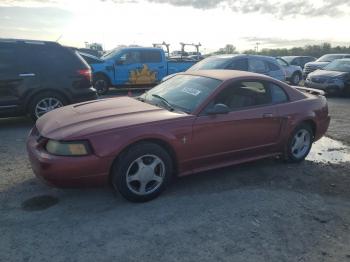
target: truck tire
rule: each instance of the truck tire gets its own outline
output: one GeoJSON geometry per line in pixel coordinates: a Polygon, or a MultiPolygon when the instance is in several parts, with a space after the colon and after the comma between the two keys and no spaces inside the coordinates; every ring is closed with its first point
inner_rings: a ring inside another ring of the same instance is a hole
{"type": "Polygon", "coordinates": [[[97,91],[98,95],[105,95],[109,90],[110,83],[108,78],[105,76],[101,74],[98,74],[94,76],[93,86],[97,91]]]}

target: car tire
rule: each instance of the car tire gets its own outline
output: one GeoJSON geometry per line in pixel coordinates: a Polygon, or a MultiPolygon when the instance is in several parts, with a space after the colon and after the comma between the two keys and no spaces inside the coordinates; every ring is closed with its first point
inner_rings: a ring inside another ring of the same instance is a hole
{"type": "Polygon", "coordinates": [[[45,93],[40,93],[37,95],[35,95],[29,103],[29,114],[34,121],[35,121],[40,117],[46,113],[53,110],[66,105],[68,104],[68,102],[66,98],[59,94],[54,92],[43,92],[45,93]]]}
{"type": "Polygon", "coordinates": [[[312,129],[309,124],[305,123],[304,123],[300,125],[292,132],[292,133],[288,141],[288,143],[286,149],[286,154],[285,154],[287,162],[293,163],[297,163],[301,162],[306,158],[310,151],[312,146],[314,135],[312,129]]]}
{"type": "Polygon", "coordinates": [[[112,171],[111,182],[114,190],[119,191],[122,196],[128,200],[134,202],[144,202],[152,200],[161,194],[167,186],[170,183],[173,171],[173,166],[172,159],[167,151],[162,147],[154,143],[144,142],[131,147],[120,155],[120,156],[113,166],[112,171]]]}
{"type": "Polygon", "coordinates": [[[96,90],[99,96],[100,95],[105,95],[109,90],[110,83],[107,77],[101,74],[98,74],[94,76],[94,78],[93,85],[96,90]]]}
{"type": "Polygon", "coordinates": [[[294,72],[292,76],[291,77],[290,81],[292,85],[298,85],[300,82],[302,78],[302,77],[301,73],[297,72],[294,72]]]}

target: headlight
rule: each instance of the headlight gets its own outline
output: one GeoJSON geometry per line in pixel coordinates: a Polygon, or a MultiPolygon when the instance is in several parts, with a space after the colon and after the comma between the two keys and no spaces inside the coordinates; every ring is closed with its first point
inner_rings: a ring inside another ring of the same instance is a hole
{"type": "Polygon", "coordinates": [[[89,143],[86,141],[70,141],[68,142],[64,141],[60,142],[62,141],[49,140],[46,145],[46,150],[50,153],[54,155],[65,156],[82,156],[87,155],[91,153],[91,149],[89,143]]]}

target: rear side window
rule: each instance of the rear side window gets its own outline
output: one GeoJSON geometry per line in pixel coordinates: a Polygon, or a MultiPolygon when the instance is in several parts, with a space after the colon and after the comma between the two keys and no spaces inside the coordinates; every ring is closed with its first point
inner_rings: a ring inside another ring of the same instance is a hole
{"type": "Polygon", "coordinates": [[[257,73],[266,73],[268,71],[263,60],[258,59],[253,58],[249,60],[249,71],[257,73]]]}
{"type": "Polygon", "coordinates": [[[227,67],[227,69],[236,70],[244,71],[248,71],[248,59],[244,58],[242,59],[237,59],[233,60],[231,64],[227,67]]]}
{"type": "Polygon", "coordinates": [[[141,54],[141,62],[144,63],[161,63],[162,61],[161,52],[157,50],[149,50],[147,51],[142,51],[141,54]]]}
{"type": "Polygon", "coordinates": [[[271,95],[272,103],[274,104],[283,103],[288,101],[288,97],[284,90],[280,87],[275,84],[271,83],[269,83],[269,87],[271,95]]]}
{"type": "Polygon", "coordinates": [[[15,70],[17,71],[16,68],[16,52],[15,47],[13,44],[5,43],[0,43],[0,73],[6,73],[11,72],[15,70]]]}
{"type": "Polygon", "coordinates": [[[269,71],[279,71],[280,69],[277,65],[269,61],[265,61],[266,64],[269,69],[269,71]]]}
{"type": "Polygon", "coordinates": [[[59,46],[37,45],[25,44],[21,49],[21,64],[25,67],[24,69],[26,70],[39,72],[44,70],[47,72],[56,72],[56,73],[69,71],[74,70],[83,69],[87,67],[84,61],[80,60],[80,59],[74,52],[63,47],[59,46]]]}

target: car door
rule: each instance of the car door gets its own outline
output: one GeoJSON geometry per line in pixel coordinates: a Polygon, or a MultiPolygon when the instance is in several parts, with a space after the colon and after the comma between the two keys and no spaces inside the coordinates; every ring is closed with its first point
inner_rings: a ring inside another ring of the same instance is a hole
{"type": "Polygon", "coordinates": [[[193,161],[193,169],[205,169],[206,166],[213,166],[256,157],[273,153],[280,137],[281,121],[277,113],[276,106],[272,103],[270,91],[264,82],[248,80],[234,83],[228,86],[216,96],[203,112],[199,115],[194,124],[193,129],[193,146],[199,154],[193,161]],[[218,103],[227,105],[231,111],[227,114],[210,115],[206,113],[208,109],[218,103]]]}
{"type": "Polygon", "coordinates": [[[114,66],[115,74],[115,81],[116,85],[139,85],[142,80],[142,71],[141,54],[140,50],[137,49],[133,50],[126,50],[117,57],[116,56],[115,68],[114,66]]]}
{"type": "Polygon", "coordinates": [[[3,111],[10,109],[14,109],[18,108],[20,99],[19,97],[18,88],[21,84],[20,71],[18,67],[16,51],[17,51],[16,43],[7,43],[5,42],[1,43],[0,41],[0,110],[3,111]]]}
{"type": "Polygon", "coordinates": [[[159,82],[167,75],[167,71],[165,58],[161,50],[153,49],[155,50],[142,50],[141,53],[141,62],[143,66],[143,70],[147,65],[148,72],[147,70],[147,73],[150,77],[147,84],[153,84],[159,82]]]}

